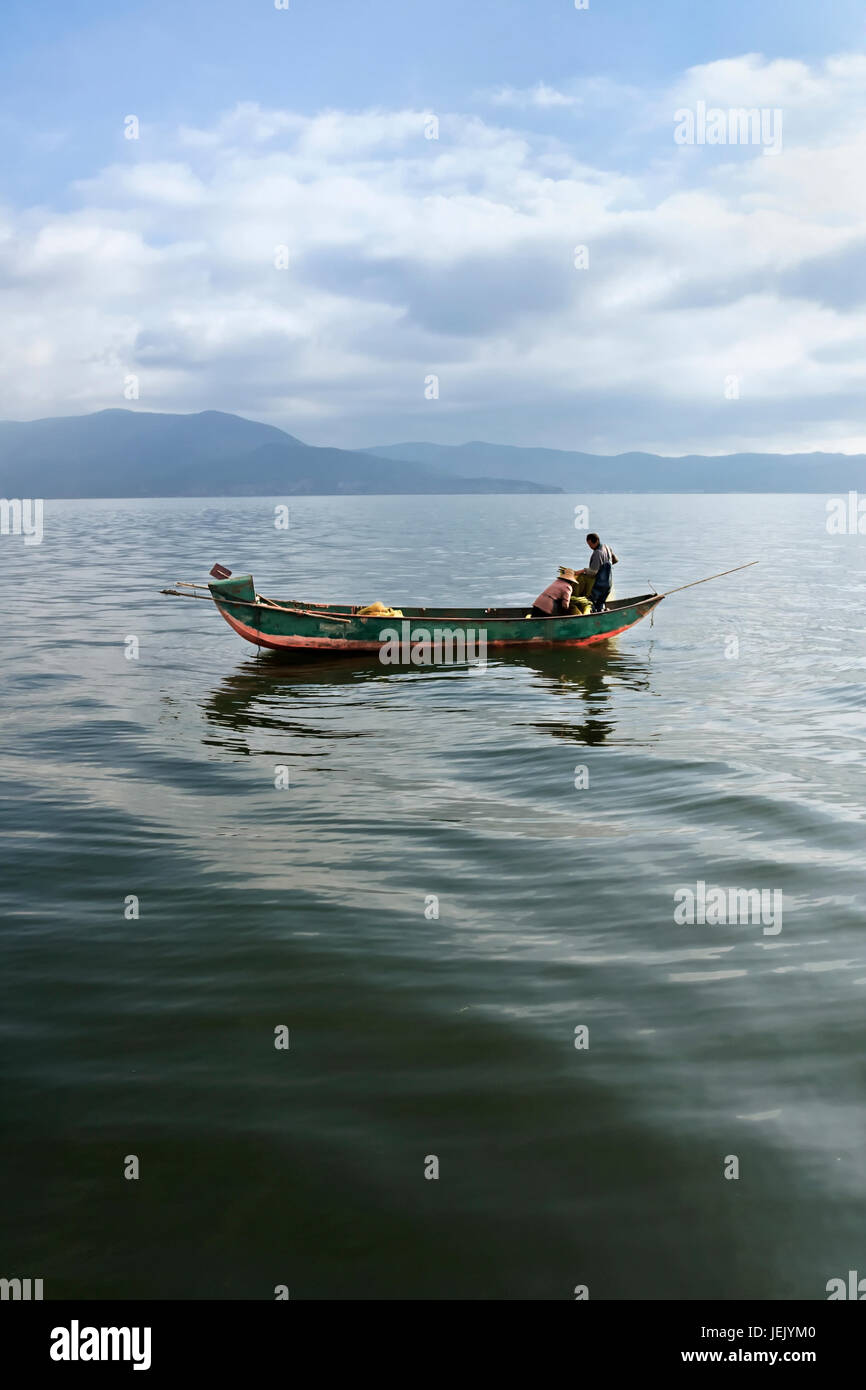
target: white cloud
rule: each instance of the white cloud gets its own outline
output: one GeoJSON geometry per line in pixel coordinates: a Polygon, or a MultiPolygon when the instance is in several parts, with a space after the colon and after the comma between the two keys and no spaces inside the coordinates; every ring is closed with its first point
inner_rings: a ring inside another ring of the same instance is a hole
{"type": "Polygon", "coordinates": [[[618,82],[608,77],[596,75],[573,80],[564,91],[541,81],[527,88],[503,87],[480,94],[480,100],[494,107],[509,107],[518,110],[536,109],[542,111],[577,109],[596,113],[611,110],[624,111],[637,103],[646,106],[646,96],[633,86],[618,82]]]}
{"type": "Polygon", "coordinates": [[[851,54],[828,59],[813,68],[800,61],[784,59],[767,60],[760,54],[753,53],[693,67],[673,87],[672,99],[683,104],[702,98],[714,105],[733,106],[782,106],[792,110],[797,108],[806,110],[833,109],[841,111],[852,98],[861,108],[866,69],[866,55],[851,54]]]}
{"type": "MultiPolygon", "coordinates": [[[[786,406],[813,411],[800,432],[799,447],[858,446],[863,427],[851,427],[852,401],[866,384],[862,313],[837,289],[846,271],[831,268],[866,242],[864,58],[851,54],[816,67],[746,56],[690,70],[662,102],[656,92],[643,103],[648,124],[693,99],[726,105],[780,104],[799,113],[804,137],[775,159],[722,157],[706,149],[679,150],[660,130],[651,161],[625,172],[612,157],[590,167],[561,140],[451,113],[439,112],[439,139],[427,139],[428,110],[324,112],[312,117],[245,104],[226,113],[210,130],[156,131],[97,176],[73,187],[84,206],[74,211],[7,209],[0,221],[0,415],[13,418],[122,404],[124,377],[139,374],[141,408],[187,410],[216,406],[273,420],[302,435],[305,422],[315,426],[315,442],[371,442],[389,421],[419,417],[412,431],[422,437],[448,416],[485,412],[495,438],[504,400],[552,423],[544,443],[581,446],[574,429],[591,403],[609,401],[611,446],[719,450],[717,408],[728,373],[741,375],[742,405],[732,403],[726,426],[739,447],[794,447],[786,406]],[[429,371],[443,382],[436,417],[425,409],[422,382],[429,371]],[[572,264],[577,244],[589,246],[589,270],[572,264]],[[275,268],[275,247],[289,247],[289,270],[275,268]]],[[[589,83],[565,95],[541,83],[497,104],[548,111],[588,101],[589,83]]],[[[611,84],[595,84],[599,107],[616,111],[611,84]]]]}
{"type": "Polygon", "coordinates": [[[136,202],[156,207],[161,204],[194,207],[207,201],[206,187],[193,173],[187,164],[172,161],[146,162],[111,166],[95,179],[81,181],[74,186],[83,198],[93,201],[111,197],[125,203],[136,202]]]}
{"type": "Polygon", "coordinates": [[[571,107],[580,104],[580,98],[560,91],[539,80],[532,88],[516,89],[512,87],[503,87],[490,94],[489,100],[494,105],[507,106],[524,109],[530,107],[548,108],[555,107],[571,107]]]}

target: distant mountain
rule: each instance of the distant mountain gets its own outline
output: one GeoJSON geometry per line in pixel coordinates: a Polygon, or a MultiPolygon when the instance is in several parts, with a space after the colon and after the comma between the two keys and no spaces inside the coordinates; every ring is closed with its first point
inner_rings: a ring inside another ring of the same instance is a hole
{"type": "Polygon", "coordinates": [[[555,493],[560,489],[514,478],[501,479],[491,476],[480,478],[464,477],[420,464],[394,459],[383,459],[368,453],[302,445],[287,446],[280,443],[268,443],[257,449],[249,458],[248,466],[252,476],[258,480],[256,488],[246,488],[247,492],[293,495],[370,494],[438,494],[555,493]]]}
{"type": "Polygon", "coordinates": [[[854,489],[866,494],[866,456],[831,454],[736,454],[718,457],[694,455],[678,458],[635,452],[606,456],[581,452],[474,442],[453,446],[414,442],[357,451],[311,446],[276,427],[215,410],[184,415],[113,408],[88,415],[21,422],[0,422],[0,497],[108,497],[278,495],[451,494],[627,492],[841,492],[854,489]]]}
{"type": "Polygon", "coordinates": [[[814,492],[858,490],[866,493],[866,456],[820,453],[786,455],[750,453],[727,455],[670,457],[638,452],[607,456],[542,448],[496,445],[477,441],[454,446],[419,443],[406,443],[374,447],[367,452],[379,457],[401,459],[445,472],[509,478],[529,477],[567,492],[814,492]]]}
{"type": "Polygon", "coordinates": [[[0,422],[0,495],[7,497],[111,497],[334,494],[519,493],[556,492],[558,488],[510,477],[467,478],[418,462],[379,458],[368,453],[310,446],[276,427],[214,410],[188,415],[112,409],[87,415],[22,422],[0,422]]]}

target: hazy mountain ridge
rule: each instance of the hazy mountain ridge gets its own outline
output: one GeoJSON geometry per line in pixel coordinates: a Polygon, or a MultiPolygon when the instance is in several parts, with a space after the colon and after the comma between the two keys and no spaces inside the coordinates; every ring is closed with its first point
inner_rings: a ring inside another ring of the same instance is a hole
{"type": "Polygon", "coordinates": [[[49,418],[27,422],[0,422],[0,494],[9,497],[102,497],[469,493],[533,493],[559,490],[521,479],[465,478],[420,462],[384,459],[366,452],[310,446],[277,427],[215,410],[188,415],[112,409],[81,416],[49,418]]]}
{"type": "Polygon", "coordinates": [[[0,423],[0,495],[11,497],[136,497],[167,496],[472,494],[568,492],[866,492],[866,456],[826,453],[662,456],[636,451],[612,456],[474,441],[455,446],[413,441],[355,451],[309,445],[277,427],[221,411],[181,414],[112,409],[86,415],[0,423]]]}
{"type": "Polygon", "coordinates": [[[369,452],[382,458],[397,457],[448,472],[468,471],[481,478],[493,470],[499,477],[528,476],[568,492],[690,492],[814,492],[858,490],[866,492],[866,455],[745,453],[720,456],[691,455],[680,457],[661,456],[638,451],[609,456],[553,449],[489,444],[480,440],[460,445],[441,445],[413,442],[373,447],[369,452]]]}

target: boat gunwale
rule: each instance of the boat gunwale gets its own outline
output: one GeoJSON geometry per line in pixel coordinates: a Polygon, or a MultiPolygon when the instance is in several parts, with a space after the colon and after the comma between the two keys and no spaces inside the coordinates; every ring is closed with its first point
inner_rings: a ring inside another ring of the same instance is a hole
{"type": "Polygon", "coordinates": [[[666,595],[660,594],[646,594],[618,600],[598,613],[590,609],[583,613],[568,613],[545,615],[522,615],[522,606],[504,616],[498,616],[485,610],[478,610],[471,614],[423,609],[397,614],[358,614],[351,605],[321,605],[301,600],[270,600],[264,595],[256,594],[255,601],[237,599],[213,592],[213,586],[209,586],[217,606],[237,606],[257,609],[262,612],[283,611],[286,615],[298,610],[298,616],[317,618],[324,621],[349,619],[366,624],[406,621],[413,622],[421,620],[448,623],[456,622],[468,624],[560,621],[567,619],[596,618],[603,616],[605,612],[616,613],[629,608],[660,602],[666,595]],[[321,609],[314,613],[300,610],[321,609]],[[270,606],[279,603],[279,609],[270,606]]]}

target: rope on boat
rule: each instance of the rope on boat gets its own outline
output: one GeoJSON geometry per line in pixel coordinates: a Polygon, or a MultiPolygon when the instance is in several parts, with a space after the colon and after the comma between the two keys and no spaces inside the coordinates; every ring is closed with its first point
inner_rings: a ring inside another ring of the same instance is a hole
{"type": "Polygon", "coordinates": [[[665,597],[688,588],[737,572],[759,563],[759,561],[752,561],[745,564],[706,578],[683,585],[659,595],[659,597],[665,597]]]}

